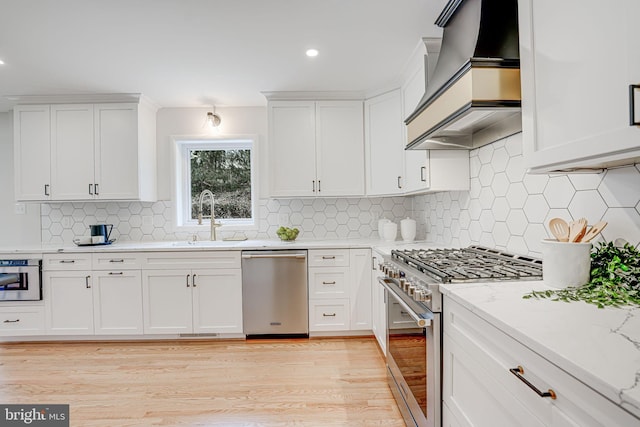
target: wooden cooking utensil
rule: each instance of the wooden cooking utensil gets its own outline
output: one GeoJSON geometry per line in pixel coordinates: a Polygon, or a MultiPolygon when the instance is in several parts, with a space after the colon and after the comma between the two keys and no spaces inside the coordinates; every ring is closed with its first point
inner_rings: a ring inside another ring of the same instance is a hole
{"type": "Polygon", "coordinates": [[[587,221],[584,217],[574,221],[569,222],[569,242],[579,242],[584,235],[586,231],[587,221]]]}
{"type": "Polygon", "coordinates": [[[606,227],[608,223],[604,221],[600,221],[590,228],[581,239],[581,242],[588,242],[592,240],[594,238],[606,227]]]}
{"type": "Polygon", "coordinates": [[[552,218],[549,222],[549,228],[551,232],[556,238],[559,242],[568,242],[569,238],[569,226],[566,221],[560,218],[552,218]]]}

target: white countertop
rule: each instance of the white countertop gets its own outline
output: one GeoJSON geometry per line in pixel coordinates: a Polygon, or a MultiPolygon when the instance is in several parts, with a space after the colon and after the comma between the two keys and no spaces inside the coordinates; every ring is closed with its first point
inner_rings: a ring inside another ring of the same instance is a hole
{"type": "Polygon", "coordinates": [[[522,299],[523,295],[533,290],[552,289],[539,281],[533,282],[441,285],[441,292],[466,307],[538,354],[640,418],[640,308],[600,308],[583,302],[559,302],[546,299],[522,299]]]}
{"type": "MultiPolygon", "coordinates": [[[[100,252],[174,251],[242,250],[263,249],[294,249],[353,248],[370,248],[382,243],[394,247],[394,243],[384,242],[378,239],[344,239],[322,240],[308,240],[302,239],[291,242],[283,242],[278,239],[270,239],[266,240],[220,241],[211,241],[201,240],[196,242],[180,241],[116,242],[110,245],[78,246],[74,244],[49,244],[40,246],[35,245],[16,247],[0,247],[0,255],[21,254],[89,252],[100,252]]],[[[399,245],[403,242],[395,242],[399,245]]]]}

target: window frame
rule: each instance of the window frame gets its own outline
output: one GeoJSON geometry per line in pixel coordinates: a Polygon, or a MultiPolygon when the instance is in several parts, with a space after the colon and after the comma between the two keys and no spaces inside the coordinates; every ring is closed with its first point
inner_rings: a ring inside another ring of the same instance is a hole
{"type": "Polygon", "coordinates": [[[210,229],[210,218],[203,219],[202,225],[198,225],[197,220],[191,218],[191,200],[190,195],[191,189],[190,180],[191,168],[189,152],[193,150],[224,149],[249,149],[251,165],[251,219],[228,219],[216,218],[216,221],[222,224],[218,231],[233,231],[258,230],[258,222],[257,178],[258,174],[257,151],[257,135],[222,135],[218,136],[172,136],[173,154],[174,159],[173,163],[172,184],[172,192],[174,228],[177,231],[196,232],[210,229]]]}

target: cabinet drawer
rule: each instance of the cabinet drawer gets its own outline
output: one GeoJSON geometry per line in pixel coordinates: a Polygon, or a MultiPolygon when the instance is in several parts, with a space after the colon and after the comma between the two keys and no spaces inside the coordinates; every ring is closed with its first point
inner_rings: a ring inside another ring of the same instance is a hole
{"type": "Polygon", "coordinates": [[[349,313],[349,299],[331,299],[329,300],[311,300],[309,304],[309,331],[325,331],[350,330],[349,313]]]}
{"type": "Polygon", "coordinates": [[[92,253],[92,262],[93,270],[125,270],[140,269],[142,265],[142,256],[138,253],[92,253]]]}
{"type": "Polygon", "coordinates": [[[92,258],[90,253],[78,254],[59,254],[45,254],[43,261],[43,271],[78,270],[90,271],[92,268],[92,258]]]}
{"type": "Polygon", "coordinates": [[[44,306],[23,306],[19,307],[8,307],[0,308],[0,336],[42,335],[44,334],[45,326],[44,306]]]}
{"type": "Polygon", "coordinates": [[[309,267],[349,267],[349,249],[330,249],[328,250],[310,250],[308,254],[309,256],[308,263],[309,267]]]}
{"type": "Polygon", "coordinates": [[[313,299],[326,298],[340,298],[349,297],[348,283],[349,271],[349,267],[323,268],[319,268],[309,268],[309,298],[313,299]]]}
{"type": "Polygon", "coordinates": [[[451,365],[447,366],[452,358],[446,356],[457,349],[458,353],[470,355],[470,359],[478,363],[478,368],[486,375],[537,417],[545,425],[557,425],[563,419],[571,419],[576,424],[582,426],[597,426],[620,427],[638,424],[639,420],[614,403],[489,323],[451,300],[446,298],[444,308],[445,364],[443,386],[443,399],[461,403],[460,397],[449,396],[456,391],[451,380],[451,365]],[[552,389],[556,395],[556,399],[540,397],[508,370],[522,365],[524,372],[523,377],[543,392],[552,389]]]}
{"type": "Polygon", "coordinates": [[[241,255],[240,251],[210,251],[184,252],[154,252],[142,253],[142,267],[156,269],[207,268],[241,268],[241,255]]]}

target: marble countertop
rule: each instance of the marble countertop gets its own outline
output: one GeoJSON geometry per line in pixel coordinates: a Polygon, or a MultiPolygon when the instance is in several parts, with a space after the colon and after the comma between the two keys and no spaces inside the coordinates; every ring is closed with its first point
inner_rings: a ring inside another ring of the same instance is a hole
{"type": "Polygon", "coordinates": [[[553,289],[538,281],[531,282],[441,285],[441,292],[464,306],[549,361],[640,418],[640,308],[600,308],[583,302],[566,303],[544,299],[522,299],[523,295],[533,290],[553,289]]]}
{"type": "MultiPolygon", "coordinates": [[[[0,255],[19,254],[71,253],[102,252],[129,252],[162,251],[194,251],[272,249],[292,249],[355,248],[370,248],[384,242],[378,239],[353,239],[309,240],[300,239],[293,242],[283,242],[278,239],[269,239],[267,240],[220,241],[210,241],[202,240],[194,242],[186,241],[156,241],[134,242],[128,241],[118,242],[108,245],[86,246],[78,246],[74,244],[60,244],[32,245],[17,247],[0,247],[0,255]]],[[[395,243],[388,242],[391,248],[395,243]]]]}

